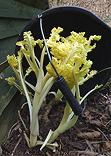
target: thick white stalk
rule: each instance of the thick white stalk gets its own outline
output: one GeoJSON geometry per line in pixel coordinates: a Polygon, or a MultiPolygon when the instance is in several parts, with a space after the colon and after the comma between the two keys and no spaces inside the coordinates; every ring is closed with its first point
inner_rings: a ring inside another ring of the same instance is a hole
{"type": "Polygon", "coordinates": [[[36,90],[36,94],[35,94],[33,103],[32,116],[32,122],[30,128],[30,146],[32,147],[36,146],[37,140],[37,136],[39,136],[39,126],[38,115],[39,111],[44,99],[48,93],[54,82],[54,79],[53,78],[49,78],[43,87],[44,88],[42,88],[38,86],[38,90],[36,90]]]}
{"type": "Polygon", "coordinates": [[[30,125],[30,147],[34,147],[36,144],[37,140],[37,136],[39,136],[39,131],[38,116],[38,108],[37,108],[39,104],[41,89],[41,81],[36,82],[39,84],[36,86],[36,90],[33,101],[32,108],[32,121],[30,125]]]}

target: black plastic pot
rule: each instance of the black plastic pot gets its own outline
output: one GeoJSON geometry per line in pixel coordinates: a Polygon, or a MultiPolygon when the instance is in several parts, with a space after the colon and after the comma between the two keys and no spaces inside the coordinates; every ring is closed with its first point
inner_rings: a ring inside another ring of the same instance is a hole
{"type": "MultiPolygon", "coordinates": [[[[97,43],[97,47],[94,50],[94,52],[91,52],[89,56],[92,61],[93,61],[93,65],[92,68],[97,70],[98,71],[99,71],[107,67],[111,66],[111,28],[107,25],[100,19],[92,13],[82,8],[76,7],[71,7],[67,6],[69,7],[60,7],[49,9],[45,11],[42,13],[43,25],[45,36],[46,38],[49,37],[51,29],[54,27],[56,27],[60,26],[60,27],[64,28],[63,36],[64,35],[65,36],[69,35],[70,32],[74,30],[74,31],[79,32],[86,32],[86,36],[89,37],[90,35],[94,35],[94,34],[103,36],[102,37],[102,39],[97,43]]],[[[106,70],[106,71],[96,76],[84,85],[84,87],[82,87],[83,93],[84,94],[89,90],[94,87],[95,84],[100,83],[106,83],[106,81],[110,78],[111,74],[111,68],[110,70],[106,70]]],[[[35,39],[37,39],[42,38],[40,28],[39,22],[39,18],[37,17],[33,19],[32,19],[26,27],[24,28],[19,37],[18,40],[21,40],[23,36],[23,32],[26,31],[31,31],[35,39]]],[[[40,52],[38,48],[35,48],[35,51],[38,58],[40,57],[40,52]]],[[[49,63],[49,61],[46,57],[46,61],[45,63],[46,65],[48,61],[49,63]]],[[[16,53],[18,49],[18,47],[17,46],[16,49],[16,53]]]]}

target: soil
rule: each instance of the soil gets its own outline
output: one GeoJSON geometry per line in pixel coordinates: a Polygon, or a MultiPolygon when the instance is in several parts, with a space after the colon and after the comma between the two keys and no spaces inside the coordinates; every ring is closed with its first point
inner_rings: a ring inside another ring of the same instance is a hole
{"type": "MultiPolygon", "coordinates": [[[[2,156],[111,156],[111,92],[109,88],[106,88],[106,89],[95,94],[87,100],[87,104],[85,110],[83,114],[79,119],[74,127],[67,131],[63,134],[59,136],[56,140],[59,146],[56,150],[57,151],[53,152],[47,148],[44,148],[42,152],[40,152],[40,147],[36,147],[32,149],[29,149],[24,138],[23,131],[23,127],[21,127],[20,117],[18,121],[13,127],[10,132],[9,137],[7,141],[3,146],[2,144],[2,149],[3,151],[2,156]]],[[[63,110],[65,105],[65,103],[61,102],[60,104],[56,103],[52,105],[48,105],[44,104],[44,106],[41,110],[39,117],[40,122],[41,126],[40,127],[42,134],[43,137],[45,137],[50,129],[55,129],[58,125],[60,121],[63,114],[63,110]]],[[[27,110],[26,112],[27,108],[26,105],[23,110],[22,108],[21,115],[24,116],[24,121],[28,121],[27,110]]]]}

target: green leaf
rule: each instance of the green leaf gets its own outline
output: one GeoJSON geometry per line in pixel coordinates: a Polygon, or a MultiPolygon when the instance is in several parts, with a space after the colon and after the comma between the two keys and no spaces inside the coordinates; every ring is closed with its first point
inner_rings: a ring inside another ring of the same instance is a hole
{"type": "Polygon", "coordinates": [[[4,110],[11,101],[13,97],[16,92],[14,91],[16,91],[15,87],[7,87],[7,84],[5,83],[1,83],[0,88],[3,87],[5,87],[6,84],[6,88],[3,89],[5,90],[1,90],[0,95],[1,99],[0,97],[0,117],[1,115],[2,114],[4,110]]]}
{"type": "Polygon", "coordinates": [[[5,60],[6,60],[7,55],[10,55],[14,53],[16,41],[17,40],[17,36],[12,36],[14,37],[7,38],[0,40],[0,63],[1,63],[5,60]]]}
{"type": "Polygon", "coordinates": [[[18,110],[20,109],[21,104],[23,104],[25,100],[24,97],[20,96],[22,95],[17,92],[13,98],[12,99],[10,103],[6,108],[0,117],[0,144],[4,143],[6,141],[8,133],[12,125],[16,122],[18,114],[18,110]]]}
{"type": "Polygon", "coordinates": [[[9,18],[22,19],[26,19],[24,20],[28,19],[32,19],[30,18],[37,16],[37,14],[41,12],[43,10],[33,8],[31,7],[28,7],[24,8],[16,8],[18,9],[14,8],[13,8],[9,10],[9,7],[8,9],[6,8],[7,9],[2,9],[1,7],[0,12],[0,17],[5,18],[9,18]]]}
{"type": "MultiPolygon", "coordinates": [[[[0,73],[8,67],[9,65],[7,61],[7,60],[3,62],[0,64],[0,73]]],[[[2,78],[1,76],[0,78],[2,78]]]]}
{"type": "Polygon", "coordinates": [[[48,8],[49,7],[48,2],[48,0],[26,0],[28,1],[24,0],[16,0],[18,1],[31,6],[38,8],[43,9],[43,10],[48,8]]]}
{"type": "Polygon", "coordinates": [[[7,68],[2,74],[1,72],[1,76],[2,78],[0,82],[0,117],[1,115],[2,114],[4,110],[11,101],[13,97],[16,93],[17,89],[14,87],[9,86],[7,82],[6,80],[5,82],[5,78],[13,75],[14,74],[10,68],[7,68]]]}
{"type": "Polygon", "coordinates": [[[0,14],[1,14],[0,17],[8,17],[12,18],[10,17],[19,18],[28,19],[33,17],[35,14],[35,16],[40,12],[43,10],[35,8],[34,7],[28,6],[19,2],[17,2],[13,0],[7,0],[3,1],[5,0],[0,0],[0,11],[1,9],[0,14]]]}
{"type": "MultiPolygon", "coordinates": [[[[1,22],[0,27],[0,42],[1,44],[1,39],[7,38],[15,36],[19,36],[18,35],[22,30],[24,27],[28,22],[27,20],[13,19],[11,19],[7,18],[9,19],[2,18],[4,19],[0,19],[0,24],[1,22]]],[[[5,47],[7,46],[6,44],[5,47]]]]}
{"type": "Polygon", "coordinates": [[[35,16],[42,11],[42,10],[28,6],[19,2],[17,2],[13,0],[0,0],[0,59],[0,63],[6,60],[6,56],[13,53],[15,48],[15,43],[17,39],[18,35],[27,24],[29,20],[30,19],[35,16]]]}
{"type": "Polygon", "coordinates": [[[2,78],[0,82],[0,133],[1,131],[0,136],[0,144],[4,142],[7,136],[9,130],[14,123],[15,123],[17,115],[17,111],[20,106],[23,102],[20,100],[22,100],[21,97],[22,95],[17,93],[17,89],[14,87],[10,87],[6,81],[4,80],[6,76],[7,77],[12,76],[14,74],[10,68],[8,66],[7,70],[6,68],[2,74],[1,72],[1,76],[2,78]]]}

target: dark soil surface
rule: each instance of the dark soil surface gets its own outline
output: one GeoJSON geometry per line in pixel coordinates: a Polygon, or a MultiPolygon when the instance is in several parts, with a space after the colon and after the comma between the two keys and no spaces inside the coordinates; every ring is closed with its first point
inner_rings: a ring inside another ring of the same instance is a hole
{"type": "MultiPolygon", "coordinates": [[[[74,127],[67,131],[59,137],[56,140],[59,145],[55,152],[53,152],[47,148],[44,148],[42,152],[39,151],[40,147],[36,147],[32,149],[29,149],[24,138],[23,132],[23,128],[21,128],[21,124],[19,119],[18,123],[14,126],[10,132],[9,138],[6,143],[2,146],[3,152],[2,156],[111,156],[111,90],[110,92],[108,88],[104,90],[94,94],[91,98],[87,100],[87,105],[82,118],[79,119],[74,127]]],[[[60,104],[49,105],[45,105],[44,103],[44,107],[41,110],[39,118],[41,124],[40,129],[42,133],[42,136],[46,136],[50,128],[51,129],[55,129],[58,125],[63,114],[64,104],[60,102],[60,104]]],[[[27,121],[28,120],[28,116],[26,114],[26,107],[22,113],[23,114],[25,113],[24,119],[27,121]]]]}

